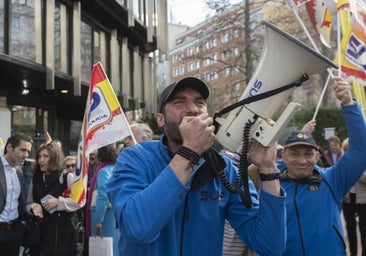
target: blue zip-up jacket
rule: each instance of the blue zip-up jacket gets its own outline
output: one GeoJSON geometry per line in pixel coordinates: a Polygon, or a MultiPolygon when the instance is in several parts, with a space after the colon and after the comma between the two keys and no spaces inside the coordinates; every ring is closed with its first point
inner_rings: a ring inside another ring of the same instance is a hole
{"type": "Polygon", "coordinates": [[[349,140],[349,149],[336,164],[328,168],[321,168],[315,165],[315,173],[321,174],[321,181],[318,186],[316,181],[309,184],[294,181],[290,179],[285,179],[281,180],[281,185],[285,190],[287,194],[286,202],[287,216],[287,242],[285,255],[292,256],[296,255],[303,256],[322,256],[326,255],[339,256],[346,256],[345,246],[343,238],[343,229],[340,215],[342,199],[346,193],[356,182],[366,168],[366,126],[361,112],[357,104],[348,106],[342,106],[348,130],[349,140]]]}
{"type": "MultiPolygon", "coordinates": [[[[163,142],[165,135],[158,141],[146,141],[124,150],[119,156],[108,185],[107,190],[121,234],[119,245],[119,254],[125,256],[184,256],[222,255],[222,250],[224,222],[226,217],[245,243],[262,255],[283,255],[286,240],[285,209],[284,204],[285,192],[281,189],[281,196],[274,196],[264,191],[260,192],[260,205],[254,184],[250,182],[250,191],[253,204],[252,209],[246,209],[237,194],[232,194],[227,191],[222,182],[210,169],[207,173],[205,161],[202,157],[199,164],[195,168],[196,172],[190,185],[183,185],[178,179],[168,164],[171,160],[171,156],[163,142]],[[195,178],[201,176],[199,184],[194,187],[195,178]]],[[[224,157],[226,165],[225,171],[231,184],[235,183],[237,170],[228,157],[224,157]]]]}

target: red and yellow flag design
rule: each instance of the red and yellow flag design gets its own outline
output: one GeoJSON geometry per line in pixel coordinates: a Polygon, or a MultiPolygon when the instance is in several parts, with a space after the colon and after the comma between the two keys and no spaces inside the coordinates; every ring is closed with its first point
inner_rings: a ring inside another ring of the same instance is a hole
{"type": "Polygon", "coordinates": [[[100,62],[99,62],[93,66],[93,68],[90,85],[79,142],[76,175],[76,179],[72,186],[70,197],[71,198],[80,205],[84,205],[86,201],[86,196],[88,169],[88,159],[91,152],[97,149],[120,140],[130,135],[131,131],[128,122],[111,85],[100,62]]]}
{"type": "Polygon", "coordinates": [[[313,0],[306,2],[305,6],[310,20],[316,31],[319,35],[320,39],[323,44],[329,48],[331,47],[330,44],[331,39],[330,37],[331,33],[332,19],[333,21],[332,15],[330,11],[327,7],[322,0],[313,0]]]}

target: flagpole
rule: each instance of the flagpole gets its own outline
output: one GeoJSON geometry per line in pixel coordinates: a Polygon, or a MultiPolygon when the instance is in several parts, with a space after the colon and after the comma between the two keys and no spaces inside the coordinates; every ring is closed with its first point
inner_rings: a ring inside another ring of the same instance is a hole
{"type": "Polygon", "coordinates": [[[341,34],[340,29],[341,31],[340,24],[340,17],[341,19],[339,12],[337,12],[337,44],[338,62],[338,75],[340,78],[342,74],[341,63],[341,34]]]}
{"type": "Polygon", "coordinates": [[[327,88],[331,76],[329,72],[327,78],[327,79],[325,83],[325,85],[323,89],[322,93],[320,97],[320,99],[317,105],[315,112],[314,112],[312,120],[315,120],[319,110],[321,104],[327,88]]]}
{"type": "Polygon", "coordinates": [[[315,42],[308,31],[306,27],[302,21],[299,15],[298,14],[295,6],[293,6],[292,9],[295,16],[298,21],[303,29],[305,33],[315,50],[319,53],[320,53],[320,51],[317,46],[315,42]]]}
{"type": "MultiPolygon", "coordinates": [[[[303,22],[298,14],[295,6],[292,6],[292,9],[295,16],[305,33],[315,50],[319,53],[321,53],[315,42],[311,36],[303,22]]],[[[314,112],[312,120],[315,120],[319,110],[321,104],[328,86],[329,81],[332,76],[333,78],[333,75],[330,68],[327,69],[328,75],[328,76],[320,97],[315,112],[314,112]]]]}

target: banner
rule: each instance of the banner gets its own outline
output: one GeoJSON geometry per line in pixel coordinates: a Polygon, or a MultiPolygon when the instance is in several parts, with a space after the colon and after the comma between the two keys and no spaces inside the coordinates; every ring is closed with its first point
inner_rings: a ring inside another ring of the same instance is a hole
{"type": "Polygon", "coordinates": [[[355,81],[353,81],[353,90],[355,97],[361,108],[364,117],[366,120],[366,98],[365,89],[362,85],[355,81]]]}
{"type": "Polygon", "coordinates": [[[332,20],[333,20],[331,12],[328,9],[324,4],[322,0],[311,0],[305,4],[308,15],[311,22],[319,36],[322,43],[324,45],[329,48],[331,47],[330,43],[331,41],[331,37],[330,39],[331,32],[332,20]]]}
{"type": "Polygon", "coordinates": [[[128,122],[115,94],[113,88],[108,79],[100,62],[99,62],[93,66],[90,84],[82,126],[78,148],[77,167],[75,172],[76,178],[72,186],[70,197],[71,198],[80,205],[84,205],[86,201],[86,195],[88,172],[88,159],[91,152],[109,144],[116,142],[130,135],[131,131],[128,122]]]}
{"type": "Polygon", "coordinates": [[[341,69],[344,74],[353,79],[354,79],[366,87],[366,29],[361,26],[355,19],[351,18],[350,20],[351,24],[344,32],[344,35],[341,42],[341,69]]]}

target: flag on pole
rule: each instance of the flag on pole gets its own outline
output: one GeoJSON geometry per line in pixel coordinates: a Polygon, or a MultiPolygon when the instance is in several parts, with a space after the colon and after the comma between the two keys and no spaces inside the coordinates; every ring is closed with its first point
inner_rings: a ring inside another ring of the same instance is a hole
{"type": "Polygon", "coordinates": [[[344,74],[353,79],[354,79],[366,87],[366,28],[362,27],[354,18],[350,18],[351,26],[348,26],[346,31],[343,31],[344,35],[341,42],[341,69],[344,74]]]}
{"type": "Polygon", "coordinates": [[[337,3],[337,11],[350,11],[351,7],[351,5],[350,0],[338,0],[337,3]]]}
{"type": "Polygon", "coordinates": [[[52,141],[52,139],[49,133],[46,131],[45,134],[45,143],[48,144],[52,141]]]}
{"type": "MultiPolygon", "coordinates": [[[[338,0],[337,3],[337,9],[338,13],[346,12],[348,16],[352,16],[360,25],[366,28],[366,1],[364,0],[338,0]]],[[[341,31],[344,31],[343,27],[341,31]]]]}
{"type": "Polygon", "coordinates": [[[366,29],[366,1],[364,0],[349,0],[350,2],[350,9],[358,23],[366,29]]]}
{"type": "Polygon", "coordinates": [[[342,40],[338,44],[340,48],[339,53],[341,58],[336,57],[336,62],[341,62],[340,69],[347,76],[353,78],[353,93],[361,108],[364,117],[366,117],[366,102],[365,89],[359,82],[365,85],[365,78],[366,64],[365,49],[366,27],[363,22],[362,17],[366,10],[364,3],[362,3],[358,0],[338,0],[337,3],[338,18],[343,36],[342,40]]]}
{"type": "Polygon", "coordinates": [[[361,108],[364,117],[366,120],[366,99],[365,88],[360,84],[356,81],[353,81],[353,90],[355,97],[361,108]]]}
{"type": "Polygon", "coordinates": [[[305,4],[308,15],[311,22],[313,26],[318,34],[320,38],[320,40],[323,44],[324,45],[329,48],[332,46],[330,44],[331,40],[330,36],[331,34],[331,30],[332,22],[333,18],[331,13],[322,0],[313,0],[309,1],[305,4]]]}
{"type": "Polygon", "coordinates": [[[98,62],[93,67],[91,79],[81,131],[79,142],[77,159],[76,178],[72,186],[70,197],[82,207],[86,201],[86,194],[88,170],[88,159],[91,152],[97,149],[120,140],[128,136],[132,133],[128,122],[111,85],[100,62],[98,62]]]}

